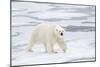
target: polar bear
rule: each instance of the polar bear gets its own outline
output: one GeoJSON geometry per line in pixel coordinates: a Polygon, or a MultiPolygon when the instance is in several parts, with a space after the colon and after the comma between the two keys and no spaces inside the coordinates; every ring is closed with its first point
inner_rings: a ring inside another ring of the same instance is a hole
{"type": "Polygon", "coordinates": [[[61,26],[57,25],[54,25],[46,23],[42,23],[38,25],[37,25],[33,31],[32,34],[31,39],[28,45],[28,49],[26,50],[31,51],[32,51],[32,47],[34,46],[36,42],[42,42],[43,43],[45,47],[45,51],[48,53],[55,53],[54,48],[55,43],[57,43],[61,49],[65,52],[66,52],[66,43],[65,45],[63,34],[64,34],[64,30],[61,26]]]}

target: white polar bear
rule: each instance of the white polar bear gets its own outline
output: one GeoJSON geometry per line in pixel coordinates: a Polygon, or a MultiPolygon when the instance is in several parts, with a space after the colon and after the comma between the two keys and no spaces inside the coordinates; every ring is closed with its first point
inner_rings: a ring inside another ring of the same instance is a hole
{"type": "Polygon", "coordinates": [[[54,44],[57,43],[61,49],[65,52],[66,52],[66,45],[64,41],[64,37],[63,36],[64,30],[61,26],[57,25],[52,25],[47,23],[44,23],[37,25],[33,31],[30,42],[28,46],[28,51],[32,51],[32,48],[37,41],[38,43],[38,41],[43,43],[45,45],[45,49],[47,53],[54,53],[54,44]]]}

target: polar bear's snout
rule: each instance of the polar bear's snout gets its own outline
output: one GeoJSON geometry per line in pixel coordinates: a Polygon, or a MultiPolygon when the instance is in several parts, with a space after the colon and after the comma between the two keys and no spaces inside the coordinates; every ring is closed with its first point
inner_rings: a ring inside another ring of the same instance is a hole
{"type": "Polygon", "coordinates": [[[61,36],[63,36],[63,33],[61,31],[61,36]]]}

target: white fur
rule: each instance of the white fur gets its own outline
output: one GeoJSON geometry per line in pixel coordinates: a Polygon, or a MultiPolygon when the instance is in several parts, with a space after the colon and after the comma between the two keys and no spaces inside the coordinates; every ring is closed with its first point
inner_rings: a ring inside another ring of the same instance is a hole
{"type": "Polygon", "coordinates": [[[54,52],[54,48],[53,50],[54,47],[54,44],[57,43],[58,43],[59,47],[65,52],[66,52],[66,48],[63,36],[60,35],[61,31],[63,34],[64,30],[61,26],[57,25],[53,25],[45,23],[41,23],[43,24],[39,24],[38,27],[37,25],[33,31],[30,42],[28,45],[28,51],[31,51],[32,49],[32,48],[36,42],[41,42],[45,45],[45,49],[47,53],[53,53],[54,52]]]}

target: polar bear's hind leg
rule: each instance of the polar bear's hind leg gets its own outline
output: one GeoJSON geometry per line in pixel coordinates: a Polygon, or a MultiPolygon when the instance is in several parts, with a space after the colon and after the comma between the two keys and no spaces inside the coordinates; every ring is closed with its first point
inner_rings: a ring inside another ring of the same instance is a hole
{"type": "Polygon", "coordinates": [[[34,37],[32,37],[28,45],[27,50],[28,51],[32,52],[32,47],[34,46],[36,41],[35,42],[34,37]]]}

